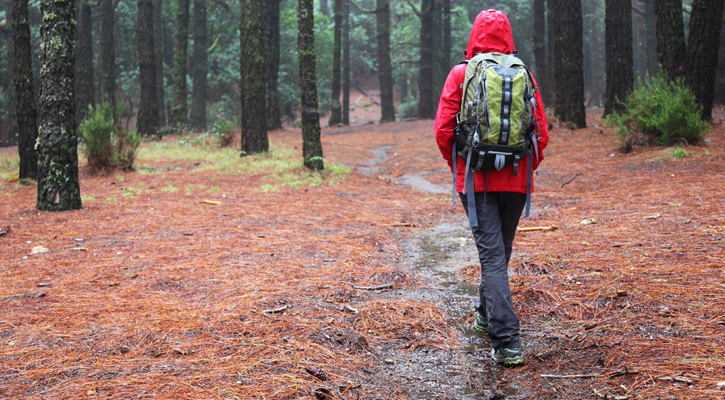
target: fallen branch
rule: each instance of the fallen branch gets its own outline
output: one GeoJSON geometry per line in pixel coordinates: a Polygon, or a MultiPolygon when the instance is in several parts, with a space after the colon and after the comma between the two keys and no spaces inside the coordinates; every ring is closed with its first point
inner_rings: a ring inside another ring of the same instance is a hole
{"type": "Polygon", "coordinates": [[[665,381],[674,381],[689,384],[693,384],[694,382],[690,379],[683,377],[661,377],[656,380],[665,381]]]}
{"type": "Polygon", "coordinates": [[[288,309],[289,307],[289,305],[284,305],[284,306],[274,309],[263,310],[262,313],[271,314],[280,313],[288,309]]]}
{"type": "Polygon", "coordinates": [[[393,287],[393,284],[385,284],[383,285],[371,287],[363,286],[357,286],[353,285],[351,286],[355,289],[363,290],[374,291],[386,289],[389,289],[393,287]]]}
{"type": "Polygon", "coordinates": [[[598,374],[589,374],[567,375],[555,375],[541,374],[540,376],[541,378],[556,379],[566,379],[587,378],[593,378],[598,377],[598,374]]]}
{"type": "Polygon", "coordinates": [[[522,232],[535,231],[553,231],[557,229],[559,227],[551,225],[553,226],[532,227],[518,227],[517,230],[522,232]]]}
{"type": "Polygon", "coordinates": [[[607,394],[603,394],[599,392],[598,392],[596,388],[593,388],[594,393],[599,397],[602,398],[606,399],[623,400],[627,400],[628,398],[628,396],[611,396],[607,394]]]}
{"type": "Polygon", "coordinates": [[[390,227],[415,227],[417,226],[413,223],[389,223],[391,224],[386,224],[383,226],[390,227]]]}
{"type": "Polygon", "coordinates": [[[580,171],[571,178],[569,180],[565,182],[560,185],[560,188],[562,188],[566,185],[572,182],[576,177],[580,176],[580,175],[584,172],[580,171]]]}
{"type": "Polygon", "coordinates": [[[223,203],[219,201],[208,200],[204,200],[200,203],[214,205],[219,205],[223,204],[223,203]]]}
{"type": "Polygon", "coordinates": [[[381,106],[381,104],[364,90],[364,89],[361,88],[358,82],[355,83],[355,88],[360,92],[367,97],[376,104],[376,105],[381,106]]]}
{"type": "Polygon", "coordinates": [[[345,309],[354,313],[356,314],[360,311],[358,309],[354,308],[349,305],[345,305],[344,307],[345,309]]]}

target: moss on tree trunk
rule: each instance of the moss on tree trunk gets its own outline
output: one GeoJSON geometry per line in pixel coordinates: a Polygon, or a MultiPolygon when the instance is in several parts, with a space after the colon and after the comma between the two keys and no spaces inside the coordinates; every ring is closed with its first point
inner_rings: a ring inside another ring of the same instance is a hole
{"type": "Polygon", "coordinates": [[[37,112],[34,94],[34,81],[31,63],[31,47],[28,8],[28,0],[14,0],[12,8],[14,55],[15,66],[14,83],[17,98],[16,109],[16,116],[19,139],[18,143],[19,163],[19,178],[37,179],[38,161],[35,145],[38,133],[37,112]]]}
{"type": "Polygon", "coordinates": [[[331,104],[330,117],[328,121],[328,126],[334,126],[341,123],[341,109],[340,96],[341,84],[340,79],[342,35],[342,0],[334,0],[334,33],[333,56],[331,95],[331,104]]]}
{"type": "Polygon", "coordinates": [[[75,50],[76,54],[76,122],[79,123],[86,118],[89,105],[95,105],[95,90],[93,64],[93,53],[92,6],[88,4],[88,0],[79,0],[78,3],[76,34],[76,46],[75,50]]]}
{"type": "Polygon", "coordinates": [[[314,170],[320,170],[324,169],[323,155],[321,142],[316,83],[316,56],[314,42],[314,31],[313,4],[312,0],[298,0],[298,46],[300,78],[302,118],[303,152],[303,162],[305,167],[314,170]]]}
{"type": "Polygon", "coordinates": [[[140,91],[140,101],[137,126],[139,134],[146,135],[151,135],[155,134],[158,127],[158,105],[156,97],[156,83],[155,48],[155,40],[153,18],[153,0],[138,0],[137,31],[138,52],[140,91]]]}
{"type": "Polygon", "coordinates": [[[192,98],[189,119],[189,124],[192,129],[199,132],[207,130],[207,114],[206,101],[207,97],[208,49],[207,13],[206,0],[194,0],[193,7],[193,32],[194,44],[192,52],[192,56],[191,77],[193,82],[192,93],[192,98]]]}
{"type": "Polygon", "coordinates": [[[187,126],[187,114],[188,110],[187,99],[187,85],[186,78],[187,72],[188,40],[189,8],[189,0],[178,0],[178,7],[176,17],[176,25],[174,37],[173,72],[172,81],[173,81],[171,105],[170,115],[171,125],[178,128],[187,126]]]}
{"type": "Polygon", "coordinates": [[[42,20],[40,30],[41,42],[40,57],[41,63],[39,108],[40,112],[39,125],[39,135],[36,146],[39,160],[39,175],[37,189],[37,207],[41,210],[57,211],[82,208],[78,178],[77,142],[75,116],[74,45],[75,14],[72,0],[41,0],[42,20]]]}
{"type": "Polygon", "coordinates": [[[667,73],[669,77],[674,78],[681,75],[686,49],[682,11],[682,0],[655,0],[654,6],[657,42],[657,60],[663,70],[667,73]]]}
{"type": "Polygon", "coordinates": [[[280,0],[270,0],[266,2],[266,10],[265,14],[266,24],[266,48],[267,52],[266,56],[267,104],[267,113],[268,129],[273,131],[282,127],[279,100],[278,86],[280,53],[280,0]]]}
{"type": "Polygon", "coordinates": [[[268,152],[269,144],[267,132],[266,99],[266,84],[265,73],[266,69],[265,56],[265,32],[264,28],[265,2],[261,0],[247,0],[243,10],[241,30],[242,49],[241,54],[242,104],[242,155],[264,152],[268,152]]]}

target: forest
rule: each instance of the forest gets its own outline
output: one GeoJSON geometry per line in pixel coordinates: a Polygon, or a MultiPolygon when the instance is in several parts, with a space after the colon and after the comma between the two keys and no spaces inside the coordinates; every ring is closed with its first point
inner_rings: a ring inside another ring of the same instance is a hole
{"type": "Polygon", "coordinates": [[[431,399],[716,399],[725,394],[725,245],[722,182],[725,171],[725,0],[296,0],[0,0],[0,308],[0,398],[431,399]],[[530,218],[521,218],[508,271],[514,306],[521,323],[526,365],[505,369],[490,360],[490,343],[472,328],[481,269],[464,208],[451,208],[451,176],[432,132],[442,90],[451,69],[469,57],[465,52],[475,17],[489,7],[507,13],[517,54],[536,78],[552,137],[536,179],[530,218]]]}

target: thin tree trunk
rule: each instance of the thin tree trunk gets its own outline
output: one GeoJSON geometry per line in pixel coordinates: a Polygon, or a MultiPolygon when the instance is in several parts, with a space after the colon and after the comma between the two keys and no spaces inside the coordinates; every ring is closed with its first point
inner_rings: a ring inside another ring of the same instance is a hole
{"type": "Polygon", "coordinates": [[[321,13],[329,18],[330,16],[330,14],[328,0],[319,0],[319,5],[320,11],[321,13]]]}
{"type": "Polygon", "coordinates": [[[395,122],[395,108],[393,98],[393,78],[390,51],[390,4],[389,0],[376,0],[376,15],[377,27],[376,31],[377,41],[377,48],[378,68],[381,97],[381,123],[390,122],[395,122]]]}
{"type": "Polygon", "coordinates": [[[694,0],[692,6],[692,13],[689,25],[688,50],[688,55],[685,61],[685,81],[694,93],[697,100],[703,107],[701,117],[704,121],[710,121],[712,114],[712,108],[717,68],[720,33],[724,0],[694,0]]]}
{"type": "Polygon", "coordinates": [[[72,1],[41,0],[42,21],[40,30],[41,42],[41,65],[39,109],[44,111],[40,113],[39,124],[39,135],[37,143],[38,159],[37,209],[48,211],[57,211],[82,208],[78,177],[77,139],[75,117],[74,50],[74,5],[72,1]]]}
{"type": "Polygon", "coordinates": [[[267,101],[267,118],[269,130],[275,130],[282,127],[279,100],[278,86],[279,74],[280,46],[280,0],[268,0],[266,3],[266,16],[267,20],[266,27],[266,45],[267,53],[266,57],[267,101]]]}
{"type": "Polygon", "coordinates": [[[342,0],[343,14],[342,37],[343,46],[342,49],[342,116],[341,120],[343,125],[350,125],[349,112],[350,78],[350,5],[349,0],[342,0]]]}
{"type": "Polygon", "coordinates": [[[94,106],[95,102],[94,92],[95,93],[93,62],[93,54],[92,7],[87,0],[79,0],[76,29],[76,119],[77,123],[86,118],[89,105],[94,106]]]}
{"type": "Polygon", "coordinates": [[[321,142],[316,83],[316,56],[314,42],[313,0],[298,0],[298,44],[302,123],[303,151],[303,165],[312,170],[320,170],[324,169],[323,155],[321,142]]]}
{"type": "MultiPolygon", "coordinates": [[[[452,67],[451,62],[451,53],[450,49],[452,48],[451,37],[451,0],[442,0],[443,6],[443,21],[442,44],[442,55],[441,60],[443,73],[446,74],[452,67]]],[[[443,77],[443,82],[445,82],[445,75],[443,77]]]]}
{"type": "Polygon", "coordinates": [[[164,28],[162,16],[162,12],[163,0],[154,0],[154,39],[155,49],[156,81],[156,95],[158,114],[158,128],[166,126],[165,94],[164,89],[164,56],[165,52],[164,33],[164,28]]]}
{"type": "Polygon", "coordinates": [[[421,18],[419,57],[418,92],[419,97],[418,112],[419,119],[434,119],[436,111],[434,107],[433,98],[433,82],[434,78],[433,73],[433,40],[433,29],[434,31],[432,9],[434,0],[422,0],[420,20],[421,18]]]}
{"type": "Polygon", "coordinates": [[[657,74],[657,63],[656,40],[656,29],[654,7],[654,0],[643,0],[645,13],[644,15],[646,28],[645,50],[646,56],[647,73],[649,76],[653,76],[657,74]]]}
{"type": "Polygon", "coordinates": [[[187,96],[187,69],[188,47],[189,2],[189,0],[178,0],[178,7],[176,17],[176,25],[174,37],[174,44],[172,88],[171,111],[170,117],[172,126],[176,129],[183,129],[188,123],[187,115],[188,111],[187,96]]]}
{"type": "Polygon", "coordinates": [[[37,112],[34,94],[34,81],[31,62],[31,42],[28,11],[28,0],[14,0],[12,9],[13,29],[14,60],[15,64],[14,84],[17,101],[16,116],[18,128],[19,178],[38,179],[38,160],[35,148],[38,130],[37,119],[37,112]]]}
{"type": "Polygon", "coordinates": [[[586,127],[586,117],[584,105],[582,21],[581,0],[555,0],[556,19],[555,24],[555,56],[556,62],[555,78],[557,90],[555,115],[562,121],[573,123],[578,128],[586,127]]]}
{"type": "MultiPolygon", "coordinates": [[[[342,16],[342,0],[334,0],[334,35],[332,76],[331,95],[331,106],[330,117],[328,121],[328,126],[334,126],[341,123],[341,113],[340,92],[341,88],[340,75],[341,64],[342,16]]],[[[379,35],[380,23],[378,20],[378,33],[379,35]]],[[[380,46],[380,39],[378,39],[378,46],[380,46]]],[[[378,53],[380,53],[380,48],[378,48],[378,53]]],[[[379,59],[381,54],[378,54],[379,59]]]]}
{"type": "Polygon", "coordinates": [[[541,93],[542,99],[545,104],[556,104],[556,92],[555,81],[556,71],[555,48],[555,4],[556,0],[546,0],[546,15],[547,59],[548,72],[547,76],[543,78],[548,84],[549,90],[544,89],[541,93]]]}
{"type": "Polygon", "coordinates": [[[718,55],[718,64],[714,102],[718,104],[725,104],[725,9],[722,18],[720,36],[720,43],[718,55]]]}
{"type": "Polygon", "coordinates": [[[543,97],[543,92],[553,90],[549,84],[548,79],[548,65],[546,53],[546,31],[545,26],[546,18],[545,14],[546,4],[545,0],[533,0],[533,23],[532,46],[534,61],[534,74],[536,77],[539,90],[543,97]]]}
{"type": "Polygon", "coordinates": [[[116,101],[115,97],[116,87],[115,54],[114,24],[115,22],[115,5],[114,0],[100,0],[100,53],[101,65],[101,101],[110,103],[115,118],[116,116],[116,101]]]}
{"type": "Polygon", "coordinates": [[[442,4],[442,0],[433,0],[433,8],[431,9],[433,22],[433,64],[432,62],[433,70],[432,107],[437,110],[437,103],[440,96],[445,79],[449,70],[444,69],[443,64],[443,45],[442,41],[443,37],[442,4]]]}
{"type": "Polygon", "coordinates": [[[686,47],[682,14],[682,0],[655,0],[654,6],[657,36],[657,57],[660,68],[666,72],[669,77],[673,78],[681,76],[682,68],[686,54],[686,47]]]}
{"type": "Polygon", "coordinates": [[[241,156],[268,151],[269,147],[266,120],[266,85],[265,72],[266,68],[265,57],[265,36],[264,25],[265,5],[263,0],[247,0],[243,9],[241,32],[242,43],[241,60],[242,100],[242,139],[241,156]]]}
{"type": "Polygon", "coordinates": [[[156,79],[154,31],[153,17],[154,13],[154,9],[153,0],[137,0],[137,27],[138,55],[139,71],[140,93],[140,100],[137,125],[138,133],[142,135],[155,135],[158,128],[158,105],[156,97],[156,79]]]}
{"type": "Polygon", "coordinates": [[[207,101],[208,45],[207,14],[206,0],[194,0],[193,5],[193,30],[194,42],[192,58],[191,75],[193,81],[191,106],[189,118],[189,123],[191,128],[196,131],[205,131],[207,127],[207,101]]]}
{"type": "Polygon", "coordinates": [[[632,89],[634,80],[633,73],[632,20],[632,5],[631,0],[606,0],[605,6],[606,52],[606,96],[604,117],[614,112],[621,112],[624,108],[623,104],[629,91],[632,89]]]}

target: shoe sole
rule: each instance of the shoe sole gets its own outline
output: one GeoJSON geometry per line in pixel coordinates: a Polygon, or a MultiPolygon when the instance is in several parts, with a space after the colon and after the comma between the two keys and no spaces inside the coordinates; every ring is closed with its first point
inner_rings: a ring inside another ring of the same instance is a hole
{"type": "Polygon", "coordinates": [[[488,329],[487,328],[483,328],[478,325],[474,322],[473,327],[474,330],[480,333],[486,334],[488,331],[488,329]]]}

